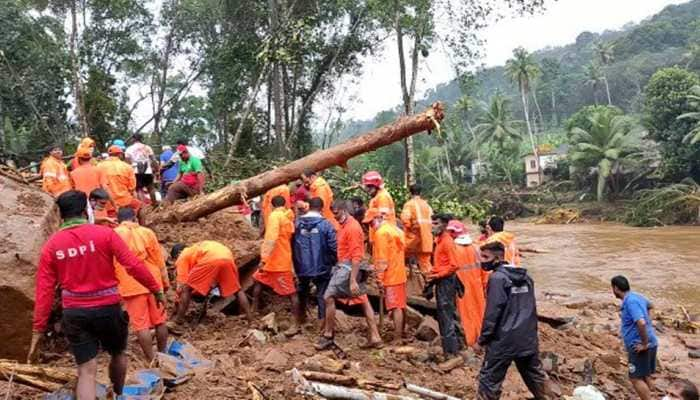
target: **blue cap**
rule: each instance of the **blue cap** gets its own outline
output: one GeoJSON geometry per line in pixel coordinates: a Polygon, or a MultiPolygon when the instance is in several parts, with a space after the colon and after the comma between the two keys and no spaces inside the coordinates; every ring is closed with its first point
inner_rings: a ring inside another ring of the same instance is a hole
{"type": "Polygon", "coordinates": [[[118,139],[114,139],[116,140],[113,140],[112,144],[119,147],[123,150],[126,148],[126,144],[125,144],[124,140],[118,139]]]}

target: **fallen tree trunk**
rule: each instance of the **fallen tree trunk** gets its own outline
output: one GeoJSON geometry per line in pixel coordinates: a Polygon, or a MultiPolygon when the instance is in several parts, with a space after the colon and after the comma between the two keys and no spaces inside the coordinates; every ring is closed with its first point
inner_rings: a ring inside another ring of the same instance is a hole
{"type": "Polygon", "coordinates": [[[445,115],[441,103],[436,103],[423,113],[411,116],[403,117],[393,123],[371,131],[348,141],[328,149],[317,151],[307,156],[280,167],[225,187],[207,195],[199,197],[185,203],[175,205],[151,217],[149,223],[155,223],[169,221],[193,221],[217,211],[240,203],[244,199],[261,195],[273,187],[287,183],[299,178],[303,171],[308,168],[319,171],[335,166],[346,166],[348,160],[358,155],[369,152],[398,141],[417,133],[439,128],[439,124],[445,115]]]}

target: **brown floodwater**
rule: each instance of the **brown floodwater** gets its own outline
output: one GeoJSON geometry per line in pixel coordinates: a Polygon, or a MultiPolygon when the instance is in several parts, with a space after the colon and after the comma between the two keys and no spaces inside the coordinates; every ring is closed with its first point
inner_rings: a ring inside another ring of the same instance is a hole
{"type": "Polygon", "coordinates": [[[514,232],[519,246],[533,248],[546,253],[540,254],[525,253],[522,263],[531,273],[540,294],[547,292],[611,301],[610,278],[619,274],[626,276],[630,281],[633,290],[641,293],[660,306],[673,308],[683,304],[691,313],[700,314],[700,227],[681,227],[637,228],[614,224],[538,225],[526,222],[507,222],[506,230],[514,232]]]}

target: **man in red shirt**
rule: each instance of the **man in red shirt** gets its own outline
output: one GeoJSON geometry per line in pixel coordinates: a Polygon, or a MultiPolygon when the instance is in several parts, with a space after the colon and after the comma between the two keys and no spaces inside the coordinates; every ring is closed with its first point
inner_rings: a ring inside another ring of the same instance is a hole
{"type": "Polygon", "coordinates": [[[335,321],[335,299],[347,301],[350,305],[361,304],[366,319],[369,332],[369,340],[366,347],[380,347],[382,342],[374,316],[374,312],[367,297],[365,283],[369,271],[363,269],[361,264],[364,256],[364,237],[362,228],[358,221],[350,215],[348,201],[338,200],[331,205],[331,210],[339,224],[339,229],[337,233],[337,253],[338,265],[333,268],[331,278],[324,294],[324,299],[326,307],[324,331],[316,348],[320,350],[327,349],[333,345],[335,321]]]}
{"type": "Polygon", "coordinates": [[[59,231],[50,237],[42,249],[36,276],[36,288],[32,339],[28,359],[28,363],[36,358],[39,341],[46,329],[54,299],[55,288],[58,284],[62,289],[62,305],[63,309],[62,326],[78,366],[78,382],[76,391],[78,399],[95,399],[97,364],[96,357],[100,347],[112,355],[109,369],[114,391],[118,396],[122,393],[127,367],[128,314],[121,309],[118,283],[113,262],[115,258],[132,277],[154,294],[159,303],[164,302],[164,295],[155,279],[144,264],[130,252],[127,246],[117,233],[106,227],[87,223],[86,214],[87,197],[83,192],[71,190],[62,194],[56,201],[63,221],[59,231]]]}

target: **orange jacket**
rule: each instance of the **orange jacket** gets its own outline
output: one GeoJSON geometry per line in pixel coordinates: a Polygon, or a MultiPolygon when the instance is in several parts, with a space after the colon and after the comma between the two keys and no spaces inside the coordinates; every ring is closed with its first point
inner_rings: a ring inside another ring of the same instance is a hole
{"type": "Polygon", "coordinates": [[[323,207],[322,214],[334,227],[337,231],[340,227],[331,210],[331,206],[334,200],[334,196],[331,188],[325,179],[319,176],[314,180],[309,189],[309,198],[319,197],[323,202],[323,207]]]}
{"type": "MultiPolygon", "coordinates": [[[[130,251],[140,260],[144,263],[160,287],[166,289],[169,287],[167,271],[165,269],[165,262],[163,254],[157,238],[153,231],[134,222],[123,222],[113,230],[122,238],[127,245],[130,251]]],[[[122,297],[133,296],[151,292],[126,272],[124,267],[115,261],[115,268],[116,276],[119,282],[119,292],[122,297]]]]}
{"type": "Polygon", "coordinates": [[[117,157],[111,157],[108,159],[98,164],[98,168],[102,171],[105,187],[111,198],[117,207],[125,207],[130,205],[133,199],[133,193],[136,188],[136,179],[134,169],[128,164],[124,162],[117,157]]]}
{"type": "Polygon", "coordinates": [[[345,221],[337,232],[337,259],[339,263],[360,263],[364,256],[364,233],[360,224],[354,217],[348,215],[345,221]]]}
{"type": "Polygon", "coordinates": [[[40,169],[40,173],[42,176],[42,189],[46,192],[55,197],[56,197],[65,192],[72,189],[69,174],[67,168],[63,162],[51,156],[50,156],[43,160],[40,169]]]}
{"type": "Polygon", "coordinates": [[[201,241],[185,248],[175,262],[177,276],[176,280],[179,285],[185,285],[188,281],[190,271],[197,266],[203,266],[223,260],[229,260],[235,263],[234,255],[229,248],[223,244],[215,241],[201,241]]]}
{"type": "Polygon", "coordinates": [[[490,236],[486,241],[486,243],[496,242],[500,242],[503,246],[505,250],[505,261],[515,266],[519,267],[521,263],[519,251],[516,244],[515,235],[509,232],[501,231],[503,232],[497,232],[490,236]]]}
{"type": "MultiPolygon", "coordinates": [[[[384,189],[379,189],[375,196],[369,201],[368,209],[375,208],[377,209],[385,215],[384,220],[396,225],[396,218],[394,201],[388,191],[384,189]]],[[[369,233],[369,239],[370,243],[374,243],[374,230],[370,226],[369,233]]]]}
{"type": "Polygon", "coordinates": [[[376,270],[379,283],[384,286],[391,286],[405,283],[407,280],[404,249],[405,245],[404,233],[395,225],[386,221],[381,224],[375,233],[375,240],[373,248],[373,262],[376,270]]]}
{"type": "Polygon", "coordinates": [[[263,197],[261,207],[261,213],[263,218],[264,226],[267,226],[267,220],[269,216],[273,209],[271,202],[272,198],[279,196],[283,196],[285,199],[285,206],[289,208],[291,207],[290,192],[290,188],[286,185],[280,185],[266,192],[263,197]]]}
{"type": "Polygon", "coordinates": [[[401,219],[406,237],[406,249],[407,253],[432,253],[434,241],[432,231],[432,210],[426,201],[419,197],[415,197],[406,202],[401,214],[401,219]]]}
{"type": "Polygon", "coordinates": [[[290,210],[283,207],[280,207],[273,210],[268,219],[268,224],[265,229],[264,241],[261,247],[261,261],[263,265],[263,270],[270,272],[293,272],[292,262],[291,241],[294,230],[294,225],[293,221],[294,215],[290,210]]]}
{"type": "Polygon", "coordinates": [[[454,273],[459,267],[457,259],[456,245],[449,232],[443,232],[436,240],[436,245],[434,253],[434,263],[432,273],[435,277],[439,278],[448,276],[454,273]]]}
{"type": "Polygon", "coordinates": [[[91,164],[83,164],[72,170],[70,174],[71,181],[75,189],[83,192],[88,196],[95,189],[102,187],[104,183],[103,171],[95,165],[91,164]]]}
{"type": "Polygon", "coordinates": [[[465,335],[465,340],[468,346],[472,346],[476,342],[481,331],[482,323],[485,310],[485,291],[488,283],[489,273],[481,268],[480,263],[479,248],[475,245],[457,245],[457,261],[459,265],[457,275],[465,288],[465,295],[457,300],[457,307],[458,311],[465,335]]]}

